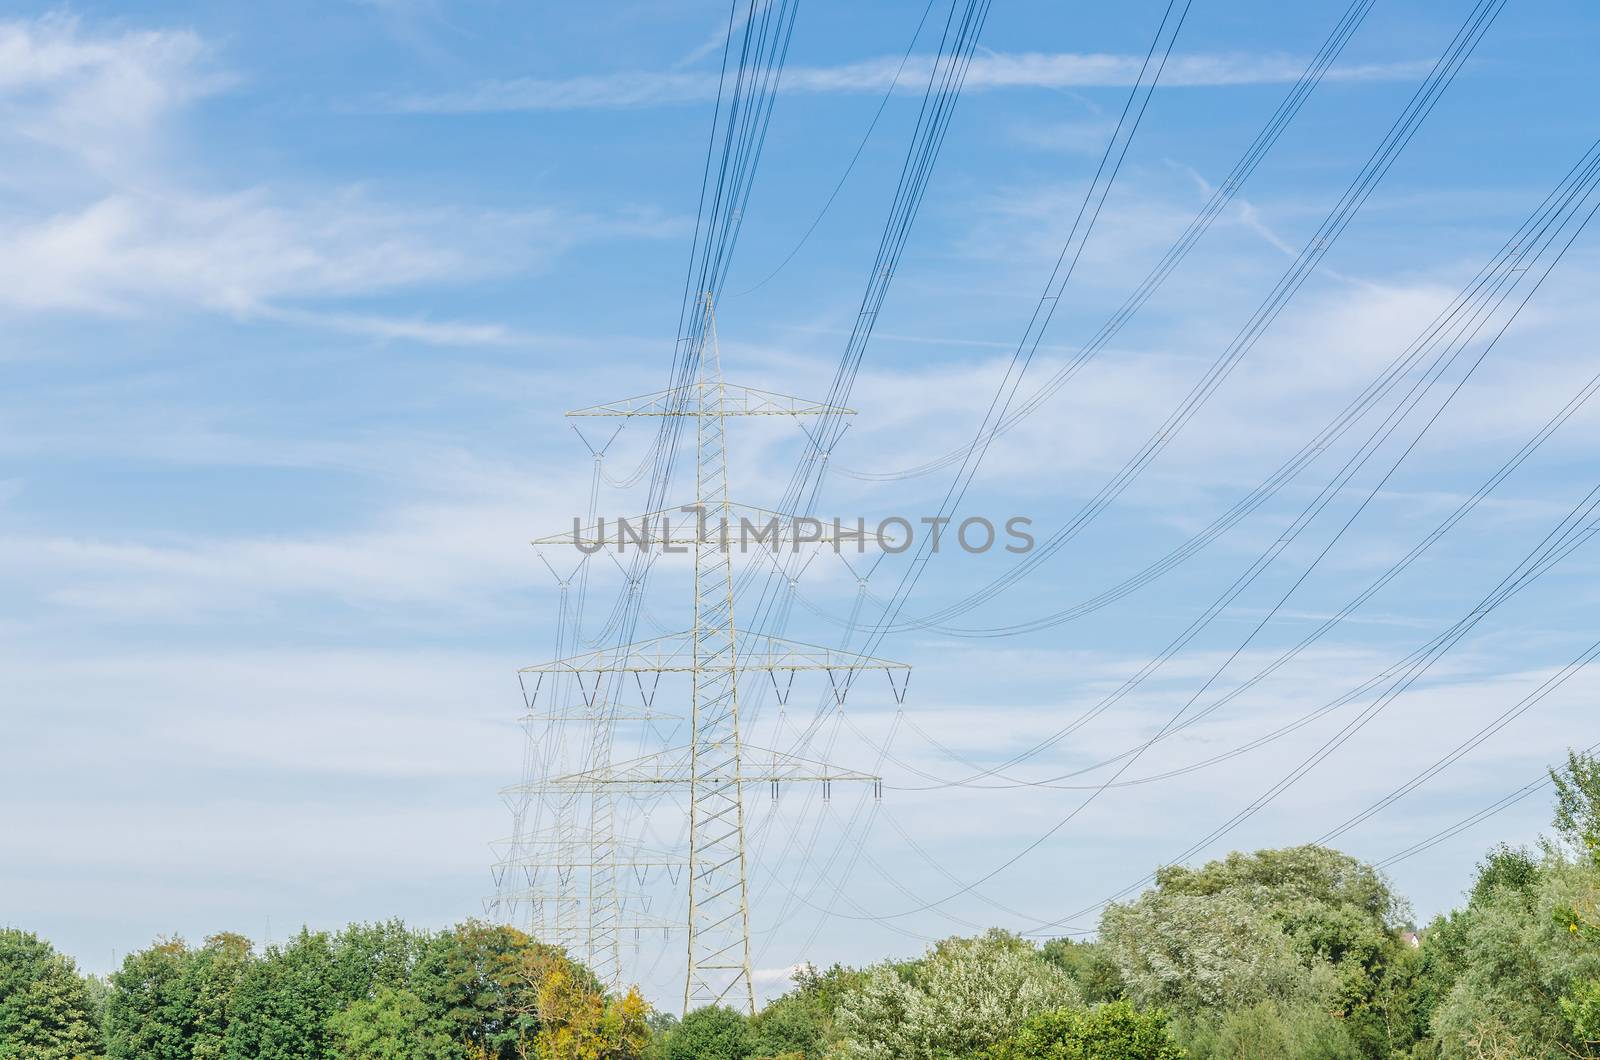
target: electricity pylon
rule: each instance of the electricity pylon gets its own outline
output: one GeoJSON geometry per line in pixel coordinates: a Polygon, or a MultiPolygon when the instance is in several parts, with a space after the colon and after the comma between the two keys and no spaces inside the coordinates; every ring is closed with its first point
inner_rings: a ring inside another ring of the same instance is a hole
{"type": "MultiPolygon", "coordinates": [[[[741,416],[852,415],[851,410],[724,382],[710,299],[702,302],[705,324],[696,380],[681,387],[567,413],[576,417],[683,416],[695,419],[695,493],[692,504],[630,520],[631,543],[693,553],[693,626],[684,632],[523,668],[520,674],[574,682],[591,708],[594,735],[588,769],[540,778],[535,792],[560,803],[565,796],[587,796],[594,808],[584,859],[575,858],[576,844],[558,843],[558,856],[591,868],[587,937],[590,954],[614,955],[627,901],[616,892],[616,868],[625,862],[611,812],[612,795],[647,795],[676,787],[689,793],[687,947],[684,1011],[701,1004],[739,1003],[754,1012],[744,790],[750,784],[820,783],[826,795],[834,782],[866,782],[881,794],[881,778],[745,744],[740,731],[740,677],[749,672],[826,671],[839,702],[862,671],[885,670],[897,700],[903,698],[909,666],[740,630],[734,621],[735,585],[732,551],[746,546],[744,523],[756,512],[766,536],[757,547],[799,541],[834,544],[863,537],[863,530],[817,527],[800,539],[798,520],[738,504],[729,497],[727,418],[741,416]],[[689,743],[615,764],[611,758],[609,718],[592,711],[607,683],[627,674],[646,674],[687,673],[691,681],[689,743]]],[[[534,542],[538,544],[574,543],[587,552],[606,544],[602,523],[534,542]]],[[[507,790],[513,796],[532,794],[526,784],[507,790]]]]}

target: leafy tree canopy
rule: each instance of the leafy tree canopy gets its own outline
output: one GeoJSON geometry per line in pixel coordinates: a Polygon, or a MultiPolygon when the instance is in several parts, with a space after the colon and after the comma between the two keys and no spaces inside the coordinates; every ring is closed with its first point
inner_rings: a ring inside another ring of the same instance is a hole
{"type": "Polygon", "coordinates": [[[0,1060],[76,1060],[100,1056],[99,1036],[86,985],[72,961],[35,935],[15,929],[0,929],[0,1060]]]}
{"type": "Polygon", "coordinates": [[[1085,1010],[1060,1010],[1041,1014],[1026,1021],[1013,1037],[1003,1042],[992,1051],[993,1060],[1182,1060],[1184,1054],[1168,1031],[1166,1015],[1160,1011],[1140,1012],[1124,1000],[1085,1010]]]}
{"type": "Polygon", "coordinates": [[[1024,1021],[1039,1013],[1082,1005],[1080,989],[1061,968],[1044,960],[1028,942],[1006,932],[992,931],[976,938],[954,938],[937,944],[922,960],[906,965],[877,965],[858,988],[843,996],[837,1014],[841,1055],[866,1060],[976,1056],[1013,1034],[1024,1021]]]}

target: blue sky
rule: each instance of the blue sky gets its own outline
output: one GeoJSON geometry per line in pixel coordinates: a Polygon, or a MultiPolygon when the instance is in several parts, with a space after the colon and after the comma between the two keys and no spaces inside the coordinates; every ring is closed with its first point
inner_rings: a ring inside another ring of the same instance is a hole
{"type": "MultiPolygon", "coordinates": [[[[561,412],[665,385],[727,10],[716,4],[513,5],[373,3],[0,5],[0,310],[9,340],[0,351],[0,616],[6,768],[0,772],[0,910],[100,969],[160,933],[265,932],[392,915],[435,926],[481,911],[491,842],[509,828],[496,789],[516,779],[522,752],[515,668],[550,655],[556,587],[527,539],[562,529],[586,502],[591,461],[561,412]]],[[[866,691],[828,722],[834,759],[870,765],[894,728],[882,808],[791,801],[761,810],[756,916],[764,984],[798,961],[870,960],[979,923],[1023,927],[1088,905],[1138,878],[1242,806],[1338,727],[1330,718],[1224,765],[1108,794],[980,891],[889,923],[846,918],[917,907],[1009,859],[1068,813],[1084,793],[1043,788],[917,790],[922,772],[948,778],[1008,756],[1049,734],[1147,662],[1286,528],[1334,469],[1322,464],[1191,562],[1088,620],[1003,640],[892,634],[880,652],[917,665],[903,725],[885,688],[866,691]]],[[[1184,434],[1124,496],[1036,576],[965,618],[978,626],[1023,621],[1104,589],[1184,541],[1314,434],[1467,282],[1596,137],[1589,69],[1600,22],[1579,2],[1515,0],[1313,279],[1184,434]]],[[[861,414],[833,459],[859,471],[908,467],[970,438],[1056,254],[1164,4],[1066,5],[997,3],[851,403],[861,414]]],[[[1056,527],[1102,486],[1223,349],[1350,181],[1467,13],[1468,3],[1380,0],[1331,75],[1193,255],[1103,355],[990,453],[965,509],[1056,527]]],[[[923,5],[802,4],[786,76],[718,319],[728,376],[751,385],[821,397],[845,344],[915,115],[914,94],[896,93],[831,210],[783,269],[858,145],[923,5]]],[[[1197,1],[1029,381],[1056,369],[1139,282],[1254,136],[1345,5],[1197,1]]],[[[1424,536],[1594,374],[1596,234],[1587,232],[1370,506],[1215,687],[1224,691],[1303,635],[1424,536]]],[[[1132,775],[1158,773],[1248,741],[1390,666],[1464,613],[1595,483],[1596,418],[1586,407],[1417,564],[1280,673],[1142,759],[1132,775]]],[[[1382,795],[1577,655],[1596,626],[1595,557],[1582,549],[1484,622],[1335,756],[1212,851],[1307,841],[1382,795]]],[[[1521,785],[1569,746],[1598,740],[1587,670],[1442,776],[1340,841],[1355,854],[1380,859],[1521,785]]],[[[1395,452],[1388,451],[1261,580],[1141,690],[1015,774],[1047,778],[1149,739],[1307,566],[1395,452]]],[[[1394,870],[1422,916],[1452,903],[1487,842],[1536,835],[1546,808],[1539,798],[1394,870]]],[[[948,480],[941,473],[882,486],[831,475],[822,508],[845,515],[932,512],[948,480]]],[[[735,492],[754,505],[775,500],[802,439],[792,428],[741,427],[735,492]]],[[[851,573],[825,557],[807,569],[788,634],[831,643],[856,589],[851,573]]],[[[1007,557],[940,554],[907,609],[923,615],[1004,573],[1007,557]]],[[[637,958],[647,987],[670,998],[676,944],[637,958]]],[[[619,476],[646,451],[647,429],[620,435],[607,458],[619,476]]],[[[669,575],[648,606],[667,628],[687,623],[669,575]]],[[[641,493],[616,490],[602,510],[630,514],[641,493]]],[[[891,558],[871,583],[886,595],[898,573],[891,558]]],[[[770,703],[757,724],[782,738],[770,703]]]]}

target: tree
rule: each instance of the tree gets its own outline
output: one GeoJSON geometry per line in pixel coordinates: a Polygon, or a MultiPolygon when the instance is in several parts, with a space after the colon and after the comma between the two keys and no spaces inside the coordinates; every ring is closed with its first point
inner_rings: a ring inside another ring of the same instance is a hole
{"type": "Polygon", "coordinates": [[[1157,885],[1132,903],[1109,906],[1102,917],[1100,937],[1135,1003],[1188,1015],[1248,1008],[1269,1001],[1286,1010],[1312,1006],[1339,1017],[1367,1056],[1383,1057],[1409,1049],[1419,1030],[1415,1009],[1416,956],[1398,941],[1397,931],[1410,912],[1375,869],[1343,853],[1315,845],[1231,855],[1197,869],[1170,867],[1157,871],[1157,885]]]}
{"type": "Polygon", "coordinates": [[[1116,1001],[1085,1010],[1059,1010],[1034,1016],[1022,1025],[1014,1036],[993,1049],[994,1060],[1181,1060],[1185,1055],[1169,1033],[1166,1015],[1159,1010],[1141,1012],[1125,1001],[1116,1001]]]}
{"type": "Polygon", "coordinates": [[[538,989],[538,1030],[534,1036],[531,1051],[524,1045],[518,1055],[536,1057],[540,1060],[632,1060],[642,1056],[649,1043],[648,1006],[636,989],[630,989],[621,999],[606,998],[587,971],[563,956],[547,968],[538,989]]]}
{"type": "Polygon", "coordinates": [[[660,1055],[663,1060],[744,1060],[754,1054],[747,1016],[733,1009],[721,1006],[707,1006],[687,1013],[662,1042],[660,1055]]]}
{"type": "Polygon", "coordinates": [[[1553,822],[1558,838],[1573,849],[1595,855],[1600,849],[1600,760],[1588,753],[1569,750],[1566,767],[1559,769],[1553,768],[1548,772],[1557,793],[1553,822]]]}
{"type": "Polygon", "coordinates": [[[1094,1004],[1121,999],[1126,989],[1115,961],[1102,943],[1079,941],[1067,938],[1057,938],[1046,942],[1041,949],[1041,957],[1063,969],[1079,987],[1086,1003],[1094,1004]]]}
{"type": "Polygon", "coordinates": [[[227,1029],[224,1056],[229,1060],[330,1060],[336,1055],[328,1027],[329,1018],[348,1002],[335,989],[333,947],[327,933],[303,931],[283,947],[270,947],[262,958],[251,963],[239,980],[227,1029]]]}
{"type": "Polygon", "coordinates": [[[1189,1021],[1181,1035],[1189,1060],[1252,1060],[1256,1058],[1281,1057],[1297,1060],[1361,1060],[1365,1053],[1351,1037],[1344,1023],[1320,1008],[1309,1005],[1262,1001],[1249,1006],[1223,1011],[1206,1013],[1189,1021]]]}
{"type": "Polygon", "coordinates": [[[192,1060],[220,1060],[225,1055],[228,1029],[239,985],[253,960],[251,941],[235,933],[221,933],[207,938],[203,947],[194,954],[188,972],[192,988],[193,1015],[190,1040],[192,1060]]]}
{"type": "Polygon", "coordinates": [[[754,1053],[762,1057],[797,1056],[805,1060],[821,1060],[828,1046],[837,1039],[835,1013],[844,994],[861,987],[867,973],[836,964],[821,974],[813,966],[807,965],[795,971],[792,977],[794,988],[770,1002],[757,1014],[752,1024],[754,1053]]]}
{"type": "Polygon", "coordinates": [[[1528,852],[1498,846],[1481,866],[1466,908],[1436,923],[1426,943],[1441,955],[1425,969],[1424,980],[1431,1006],[1430,1023],[1440,1056],[1450,1060],[1496,1056],[1600,1056],[1600,878],[1600,763],[1587,754],[1570,753],[1565,767],[1551,772],[1556,791],[1553,838],[1544,841],[1537,865],[1528,852]]]}
{"type": "Polygon", "coordinates": [[[536,966],[560,952],[535,942],[525,934],[510,927],[469,921],[427,939],[417,957],[411,979],[411,990],[421,999],[442,1031],[456,1042],[468,1047],[469,1055],[494,1060],[516,1060],[520,1043],[531,1040],[538,1030],[536,966]]]}
{"type": "Polygon", "coordinates": [[[1531,893],[1538,881],[1541,865],[1538,856],[1525,848],[1514,848],[1502,843],[1495,846],[1477,867],[1473,885],[1469,893],[1469,901],[1486,901],[1496,889],[1506,888],[1525,894],[1531,893]]]}
{"type": "Polygon", "coordinates": [[[86,984],[71,961],[35,935],[15,929],[0,929],[0,1060],[86,1060],[100,1056],[98,1034],[86,984]]]}
{"type": "Polygon", "coordinates": [[[462,1060],[469,1054],[435,1026],[423,1002],[414,993],[386,985],[378,987],[371,999],[357,999],[329,1019],[329,1029],[339,1057],[343,1060],[462,1060]]]}
{"type": "Polygon", "coordinates": [[[181,939],[161,940],[149,948],[128,954],[111,978],[105,1016],[104,1031],[107,1056],[115,1060],[188,1060],[193,1054],[192,1041],[196,1019],[195,981],[191,973],[194,957],[181,939]]]}
{"type": "Polygon", "coordinates": [[[934,947],[923,960],[906,965],[881,965],[873,969],[859,988],[844,995],[836,1015],[844,1055],[862,1060],[958,1057],[978,1054],[1013,1034],[1024,1021],[1041,1012],[1081,1005],[1081,993],[1066,972],[1042,959],[1036,949],[1015,935],[993,931],[977,938],[945,940],[934,947]]]}
{"type": "Polygon", "coordinates": [[[331,939],[333,954],[332,980],[341,997],[352,1000],[370,998],[382,987],[402,989],[409,980],[418,954],[424,943],[423,937],[409,930],[399,918],[377,923],[350,924],[331,939]]]}
{"type": "Polygon", "coordinates": [[[1596,883],[1594,870],[1582,864],[1559,860],[1545,862],[1532,893],[1498,887],[1470,905],[1460,920],[1460,965],[1448,992],[1432,1014],[1432,1029],[1446,1058],[1471,1058],[1487,1043],[1499,1048],[1521,1049],[1523,1056],[1586,1055],[1581,1031],[1572,1020],[1588,1024],[1580,1001],[1589,981],[1600,977],[1600,947],[1570,930],[1569,911],[1589,894],[1596,883]],[[1572,1001],[1563,1012],[1562,999],[1572,1001]]]}
{"type": "Polygon", "coordinates": [[[1238,894],[1203,895],[1165,892],[1159,889],[1147,892],[1131,904],[1113,904],[1104,911],[1099,932],[1134,1004],[1191,1014],[1247,1006],[1263,1000],[1308,1000],[1331,1003],[1333,975],[1307,969],[1294,951],[1293,944],[1269,910],[1238,894]]]}

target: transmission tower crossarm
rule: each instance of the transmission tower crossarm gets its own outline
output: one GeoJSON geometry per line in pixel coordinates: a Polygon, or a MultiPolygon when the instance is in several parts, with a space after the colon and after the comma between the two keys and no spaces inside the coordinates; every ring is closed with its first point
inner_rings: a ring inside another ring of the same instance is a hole
{"type": "MultiPolygon", "coordinates": [[[[533,792],[577,792],[603,788],[644,791],[691,786],[695,779],[690,766],[691,746],[684,745],[605,767],[545,778],[533,787],[514,785],[503,790],[503,794],[523,794],[533,792]]],[[[730,772],[719,773],[702,769],[699,777],[750,785],[800,782],[881,784],[882,778],[876,774],[845,768],[771,749],[741,744],[741,769],[736,777],[730,772]]]]}
{"type": "MultiPolygon", "coordinates": [[[[742,671],[909,671],[907,664],[772,636],[737,630],[737,649],[732,657],[724,653],[714,660],[703,661],[700,668],[735,669],[742,671]]],[[[554,673],[663,672],[692,672],[701,656],[696,655],[696,630],[690,630],[637,642],[620,648],[610,648],[520,668],[520,674],[554,673]]]]}
{"type": "Polygon", "coordinates": [[[688,385],[567,412],[567,417],[631,417],[670,416],[723,418],[729,416],[774,416],[855,415],[854,410],[821,402],[749,387],[702,379],[688,385]],[[715,401],[707,394],[715,387],[715,401]]]}

